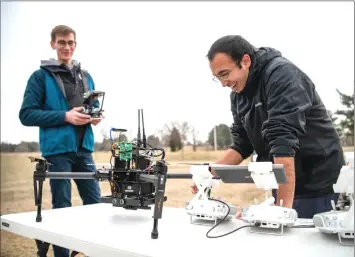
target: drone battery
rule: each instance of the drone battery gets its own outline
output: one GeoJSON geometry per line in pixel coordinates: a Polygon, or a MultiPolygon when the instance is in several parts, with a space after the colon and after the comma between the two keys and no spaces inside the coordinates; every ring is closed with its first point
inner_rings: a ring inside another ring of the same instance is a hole
{"type": "Polygon", "coordinates": [[[153,193],[154,192],[154,188],[151,183],[142,182],[140,183],[134,183],[122,184],[122,193],[128,196],[137,195],[148,195],[153,193]]]}
{"type": "Polygon", "coordinates": [[[140,186],[141,184],[141,189],[142,195],[149,195],[155,192],[155,188],[153,184],[151,183],[141,183],[140,186]]]}
{"type": "Polygon", "coordinates": [[[143,170],[149,167],[150,162],[151,161],[147,159],[143,156],[140,156],[138,160],[138,168],[143,170]]]}
{"type": "Polygon", "coordinates": [[[120,160],[120,158],[116,157],[114,159],[114,168],[117,170],[125,170],[126,166],[126,164],[127,164],[125,160],[120,160]]]}

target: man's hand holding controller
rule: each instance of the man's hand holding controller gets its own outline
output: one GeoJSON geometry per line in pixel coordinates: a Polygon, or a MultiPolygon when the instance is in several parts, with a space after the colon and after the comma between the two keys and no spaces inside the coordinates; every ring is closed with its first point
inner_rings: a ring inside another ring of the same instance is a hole
{"type": "Polygon", "coordinates": [[[85,114],[81,113],[84,111],[84,107],[80,106],[82,107],[76,107],[65,113],[65,121],[74,125],[83,125],[91,122],[92,120],[90,115],[85,114]]]}

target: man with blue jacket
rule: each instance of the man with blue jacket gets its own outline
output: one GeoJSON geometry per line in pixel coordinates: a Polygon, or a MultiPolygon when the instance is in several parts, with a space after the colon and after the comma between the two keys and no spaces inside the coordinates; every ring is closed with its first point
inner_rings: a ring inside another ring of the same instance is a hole
{"type": "MultiPolygon", "coordinates": [[[[64,25],[58,25],[51,32],[51,47],[57,52],[57,60],[42,61],[40,68],[31,75],[27,83],[19,116],[21,123],[26,126],[38,126],[40,131],[39,136],[40,149],[43,157],[53,164],[49,166],[49,172],[95,172],[95,167],[92,155],[94,148],[94,137],[91,124],[97,125],[101,120],[93,120],[87,115],[80,112],[83,108],[83,94],[90,90],[94,90],[94,81],[88,72],[82,70],[79,63],[71,59],[76,48],[76,34],[74,30],[64,25]]],[[[66,179],[50,180],[53,208],[63,208],[71,206],[71,179],[66,179]]],[[[84,205],[98,203],[100,202],[100,188],[98,182],[94,180],[74,180],[84,205]]],[[[69,250],[53,245],[54,257],[69,257],[69,250]]]]}

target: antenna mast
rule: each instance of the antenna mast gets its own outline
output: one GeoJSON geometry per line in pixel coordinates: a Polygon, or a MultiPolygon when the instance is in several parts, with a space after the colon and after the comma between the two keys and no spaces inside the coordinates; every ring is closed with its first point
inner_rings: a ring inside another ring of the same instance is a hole
{"type": "Polygon", "coordinates": [[[144,124],[143,109],[141,109],[142,116],[142,120],[143,134],[143,147],[146,148],[147,146],[146,137],[144,124]]]}
{"type": "Polygon", "coordinates": [[[137,146],[140,147],[141,145],[141,139],[140,124],[140,109],[138,109],[138,126],[137,141],[137,146]]]}

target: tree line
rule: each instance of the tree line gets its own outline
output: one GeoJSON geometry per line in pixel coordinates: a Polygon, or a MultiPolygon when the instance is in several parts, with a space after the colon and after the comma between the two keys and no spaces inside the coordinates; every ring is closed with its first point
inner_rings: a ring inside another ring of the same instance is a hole
{"type": "MultiPolygon", "coordinates": [[[[149,135],[147,138],[147,144],[153,147],[163,147],[164,149],[168,149],[172,152],[183,150],[184,146],[192,146],[193,151],[196,151],[198,147],[204,147],[204,149],[212,149],[214,146],[213,127],[208,135],[208,140],[204,142],[197,140],[198,131],[192,126],[185,122],[182,123],[174,122],[170,124],[165,124],[165,127],[156,135],[149,135]],[[191,139],[188,139],[189,135],[191,139]]],[[[39,142],[30,142],[22,141],[18,144],[14,144],[5,142],[1,142],[1,152],[40,152],[39,142]]],[[[216,125],[217,131],[217,149],[226,149],[232,142],[232,138],[229,127],[225,124],[216,125]]],[[[102,142],[95,142],[95,151],[111,151],[111,140],[105,137],[102,142]]],[[[138,138],[128,139],[125,134],[121,134],[118,139],[118,141],[136,141],[138,138]]]]}
{"type": "MultiPolygon", "coordinates": [[[[193,151],[196,151],[198,147],[204,147],[204,149],[214,149],[214,128],[216,128],[216,142],[218,151],[228,148],[232,142],[232,136],[230,131],[230,127],[226,124],[219,124],[212,128],[208,134],[206,142],[197,140],[199,132],[195,127],[187,122],[173,122],[164,126],[157,135],[149,135],[147,138],[147,143],[153,147],[162,147],[173,152],[179,151],[183,152],[184,146],[192,146],[193,151]]],[[[337,89],[343,108],[335,112],[327,111],[333,123],[341,140],[343,146],[354,146],[354,94],[350,96],[342,93],[337,89]]],[[[3,142],[1,144],[1,152],[39,152],[40,150],[38,142],[27,142],[23,141],[18,144],[14,144],[3,142]]],[[[95,151],[110,151],[111,147],[111,140],[105,137],[102,142],[95,142],[95,151]]],[[[120,134],[118,140],[121,141],[130,141],[125,134],[120,134]]],[[[133,137],[132,141],[136,141],[137,139],[133,137]]]]}

